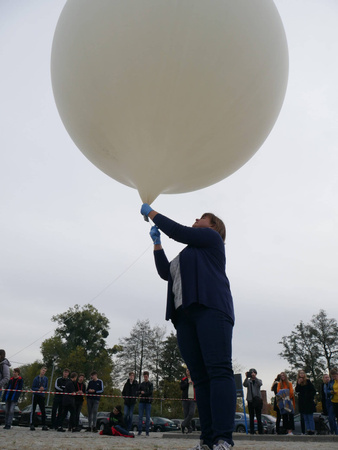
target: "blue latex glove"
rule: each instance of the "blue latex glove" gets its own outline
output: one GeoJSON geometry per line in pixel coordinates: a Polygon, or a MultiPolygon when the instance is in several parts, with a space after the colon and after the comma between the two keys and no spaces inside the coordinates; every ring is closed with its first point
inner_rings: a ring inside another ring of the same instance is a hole
{"type": "Polygon", "coordinates": [[[154,245],[161,245],[161,241],[160,236],[161,234],[157,226],[153,225],[149,233],[153,241],[154,245]]]}
{"type": "Polygon", "coordinates": [[[147,217],[150,212],[154,210],[146,203],[144,203],[141,208],[141,211],[140,211],[142,215],[147,217]]]}

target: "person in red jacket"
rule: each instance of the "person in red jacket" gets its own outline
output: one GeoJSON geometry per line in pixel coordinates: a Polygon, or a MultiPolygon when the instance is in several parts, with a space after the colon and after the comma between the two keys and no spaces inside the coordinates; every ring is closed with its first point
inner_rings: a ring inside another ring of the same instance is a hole
{"type": "Polygon", "coordinates": [[[5,424],[4,429],[10,429],[13,421],[15,407],[21,394],[21,390],[23,389],[23,380],[20,374],[20,368],[15,368],[13,372],[13,377],[9,381],[7,388],[4,392],[2,399],[6,403],[5,408],[5,424]]]}

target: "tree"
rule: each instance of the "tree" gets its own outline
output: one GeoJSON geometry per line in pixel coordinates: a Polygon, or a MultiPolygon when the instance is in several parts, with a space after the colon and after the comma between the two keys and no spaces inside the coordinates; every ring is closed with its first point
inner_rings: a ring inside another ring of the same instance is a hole
{"type": "Polygon", "coordinates": [[[162,378],[169,382],[172,382],[181,379],[185,372],[186,367],[178,346],[177,339],[173,332],[166,338],[166,339],[163,343],[163,347],[161,355],[160,363],[160,367],[162,378]]]}
{"type": "Polygon", "coordinates": [[[289,336],[284,336],[279,344],[283,345],[283,351],[279,354],[290,363],[291,370],[297,371],[301,369],[305,370],[311,377],[318,391],[320,387],[322,375],[325,370],[330,370],[333,364],[337,362],[338,350],[338,325],[335,319],[328,319],[325,311],[320,310],[318,314],[313,316],[308,325],[301,321],[289,336]]]}
{"type": "Polygon", "coordinates": [[[156,360],[159,347],[163,337],[164,333],[160,334],[158,326],[153,329],[150,326],[149,319],[142,321],[139,320],[130,332],[130,336],[119,339],[119,351],[117,354],[117,361],[119,369],[118,377],[120,381],[124,380],[129,371],[134,371],[136,380],[140,383],[142,380],[142,372],[145,370],[152,371],[157,369],[156,360]]]}
{"type": "Polygon", "coordinates": [[[115,351],[107,347],[106,340],[109,334],[109,321],[104,314],[99,313],[96,308],[89,304],[82,307],[75,305],[74,308],[69,308],[66,312],[52,317],[52,322],[57,322],[58,326],[55,331],[54,336],[44,341],[41,346],[41,350],[45,364],[50,368],[53,364],[60,369],[67,367],[78,372],[83,372],[87,377],[95,368],[108,390],[112,385],[111,374],[113,367],[112,355],[115,351]]]}

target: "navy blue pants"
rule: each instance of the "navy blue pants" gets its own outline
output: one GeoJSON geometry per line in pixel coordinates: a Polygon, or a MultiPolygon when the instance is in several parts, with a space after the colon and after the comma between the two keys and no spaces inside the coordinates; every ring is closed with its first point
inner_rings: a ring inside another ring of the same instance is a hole
{"type": "Polygon", "coordinates": [[[232,436],[234,425],[234,418],[236,407],[236,390],[232,368],[232,338],[233,324],[228,315],[220,311],[197,304],[185,309],[180,308],[176,312],[177,316],[175,323],[179,348],[191,374],[195,386],[197,403],[201,427],[201,440],[211,448],[221,439],[233,445],[232,436]]]}

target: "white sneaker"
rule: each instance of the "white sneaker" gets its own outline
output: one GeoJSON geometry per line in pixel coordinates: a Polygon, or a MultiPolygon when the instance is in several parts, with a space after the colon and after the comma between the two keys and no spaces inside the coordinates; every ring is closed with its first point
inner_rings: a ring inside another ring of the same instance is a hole
{"type": "Polygon", "coordinates": [[[218,444],[217,444],[213,446],[213,450],[227,450],[232,448],[232,445],[228,443],[225,441],[219,441],[218,444]]]}

